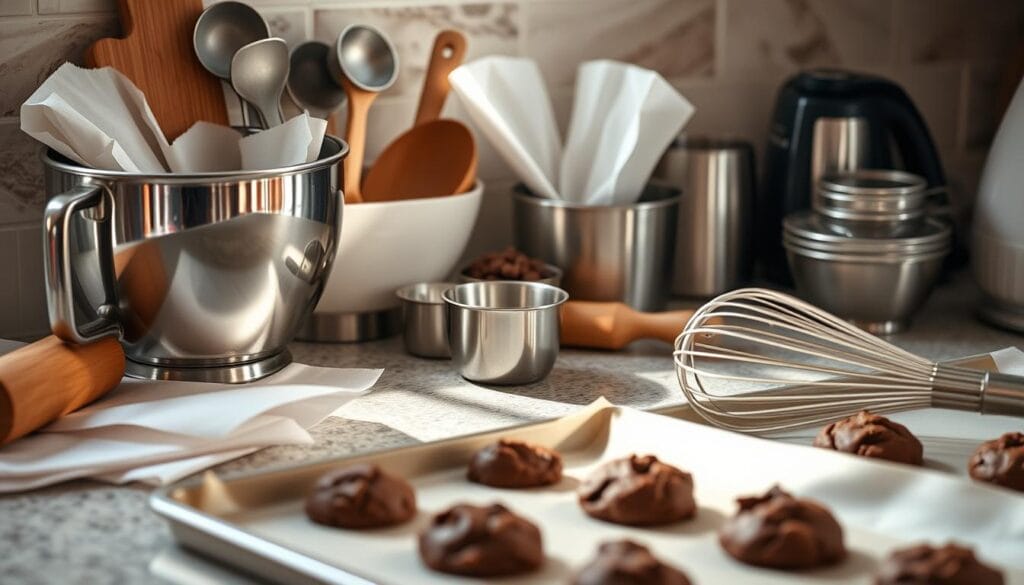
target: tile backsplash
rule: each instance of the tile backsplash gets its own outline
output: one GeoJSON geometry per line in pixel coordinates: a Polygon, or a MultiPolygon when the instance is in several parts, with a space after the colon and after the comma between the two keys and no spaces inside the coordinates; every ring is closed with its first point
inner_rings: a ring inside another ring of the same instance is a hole
{"type": "MultiPolygon", "coordinates": [[[[548,84],[563,131],[568,118],[577,63],[601,57],[626,61],[657,70],[693,102],[698,111],[687,130],[695,134],[731,135],[764,146],[776,89],[787,76],[803,68],[839,66],[888,76],[903,86],[921,110],[940,149],[954,195],[969,202],[973,197],[986,150],[998,123],[1000,92],[1010,58],[1024,41],[1024,2],[1018,0],[649,0],[253,0],[276,34],[293,44],[309,38],[331,41],[345,25],[356,22],[373,24],[388,33],[396,44],[403,70],[397,84],[378,100],[371,114],[367,156],[372,157],[411,123],[434,33],[456,27],[468,37],[470,59],[489,54],[523,55],[536,59],[548,84]]],[[[0,271],[0,337],[35,337],[47,331],[42,285],[40,220],[44,203],[37,144],[19,131],[17,114],[21,103],[62,61],[78,61],[84,48],[95,39],[119,33],[115,0],[0,0],[0,271]]],[[[488,187],[484,208],[468,254],[502,246],[511,240],[509,191],[515,177],[487,144],[481,143],[480,172],[488,187]]],[[[446,115],[463,116],[458,100],[449,100],[446,115]]]]}

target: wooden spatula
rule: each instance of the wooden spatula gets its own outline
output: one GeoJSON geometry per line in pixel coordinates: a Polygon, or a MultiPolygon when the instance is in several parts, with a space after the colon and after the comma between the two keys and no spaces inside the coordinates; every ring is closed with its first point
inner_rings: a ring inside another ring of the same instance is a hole
{"type": "Polygon", "coordinates": [[[113,67],[132,80],[144,94],[166,138],[171,141],[199,120],[227,125],[228,118],[220,81],[206,71],[195,56],[192,41],[194,25],[203,8],[201,0],[118,0],[125,37],[121,39],[109,38],[100,39],[86,51],[85,62],[90,67],[113,67]]]}

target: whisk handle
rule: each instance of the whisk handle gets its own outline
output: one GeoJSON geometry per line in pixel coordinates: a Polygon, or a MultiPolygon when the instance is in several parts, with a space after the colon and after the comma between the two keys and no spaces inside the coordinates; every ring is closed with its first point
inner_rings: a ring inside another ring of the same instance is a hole
{"type": "Polygon", "coordinates": [[[982,414],[1024,416],[1024,377],[990,372],[982,388],[981,401],[981,410],[982,414]]]}

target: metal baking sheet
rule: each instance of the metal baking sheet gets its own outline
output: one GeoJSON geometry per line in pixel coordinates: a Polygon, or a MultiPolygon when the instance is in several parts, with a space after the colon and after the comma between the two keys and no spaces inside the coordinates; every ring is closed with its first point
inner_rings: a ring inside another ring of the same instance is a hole
{"type": "Polygon", "coordinates": [[[1008,583],[1024,585],[1024,497],[1009,491],[975,484],[952,475],[738,435],[676,418],[601,404],[558,420],[399,449],[229,477],[208,474],[161,490],[150,500],[154,510],[169,521],[176,538],[184,546],[265,578],[285,583],[453,583],[453,577],[428,571],[419,561],[415,537],[434,514],[457,502],[486,503],[499,501],[541,526],[548,560],[540,573],[506,580],[502,583],[567,583],[574,571],[592,558],[599,542],[627,537],[651,546],[659,557],[685,570],[696,583],[869,583],[879,560],[892,548],[927,538],[942,541],[953,538],[976,546],[980,554],[1006,570],[1008,583]],[[837,567],[794,574],[748,567],[732,560],[718,547],[716,530],[735,511],[735,497],[760,492],[777,482],[797,494],[821,500],[834,511],[846,531],[850,558],[837,567]],[[590,519],[578,508],[574,491],[579,482],[599,463],[634,452],[651,453],[694,474],[699,511],[695,520],[659,528],[627,528],[590,519]],[[416,490],[420,513],[409,525],[365,532],[320,527],[305,519],[302,500],[315,480],[329,468],[370,461],[409,480],[416,490]],[[558,486],[530,490],[497,490],[465,481],[465,466],[474,451],[502,437],[524,439],[558,449],[565,459],[565,478],[558,486]]]}

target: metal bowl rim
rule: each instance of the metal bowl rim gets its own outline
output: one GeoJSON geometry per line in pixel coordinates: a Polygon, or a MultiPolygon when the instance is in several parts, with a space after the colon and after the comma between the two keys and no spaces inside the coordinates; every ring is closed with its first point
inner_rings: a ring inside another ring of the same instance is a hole
{"type": "Polygon", "coordinates": [[[465,310],[481,312],[525,312],[536,311],[558,307],[569,299],[569,293],[559,287],[542,283],[519,281],[482,281],[459,284],[443,293],[442,297],[447,304],[465,310]],[[556,293],[556,300],[548,304],[526,307],[513,307],[505,308],[474,306],[456,301],[450,293],[461,287],[474,287],[483,286],[507,287],[511,286],[547,289],[555,289],[556,293]]]}
{"type": "Polygon", "coordinates": [[[83,166],[73,163],[56,160],[53,155],[65,156],[52,149],[44,149],[40,155],[43,165],[69,174],[124,183],[166,185],[186,185],[208,183],[232,183],[278,177],[320,170],[337,164],[349,154],[348,144],[339,138],[325,134],[324,141],[330,141],[337,145],[338,152],[307,163],[267,169],[206,172],[198,173],[136,173],[98,169],[83,166]]]}

